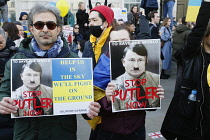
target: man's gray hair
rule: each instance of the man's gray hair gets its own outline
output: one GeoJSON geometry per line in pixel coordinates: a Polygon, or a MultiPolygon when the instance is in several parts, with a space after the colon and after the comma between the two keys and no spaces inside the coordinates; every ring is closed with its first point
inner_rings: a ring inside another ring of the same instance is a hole
{"type": "Polygon", "coordinates": [[[31,9],[28,16],[28,25],[33,25],[33,16],[36,14],[49,12],[55,15],[57,23],[57,26],[62,26],[63,22],[62,23],[62,19],[60,15],[60,11],[54,6],[49,4],[44,4],[46,5],[38,3],[34,5],[31,9]]]}
{"type": "Polygon", "coordinates": [[[2,35],[7,41],[7,37],[5,32],[1,27],[0,30],[0,35],[2,35]]]}

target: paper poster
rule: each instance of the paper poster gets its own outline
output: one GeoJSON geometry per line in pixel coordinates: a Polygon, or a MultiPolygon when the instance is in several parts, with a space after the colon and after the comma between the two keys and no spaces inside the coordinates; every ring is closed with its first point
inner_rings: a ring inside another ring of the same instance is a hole
{"type": "Polygon", "coordinates": [[[157,88],[160,82],[160,66],[159,68],[160,60],[160,39],[149,39],[145,40],[121,41],[111,41],[109,45],[110,45],[111,77],[111,81],[115,86],[115,92],[112,98],[112,111],[114,112],[134,110],[160,109],[161,108],[159,95],[158,97],[157,92],[157,88]]]}
{"type": "Polygon", "coordinates": [[[114,13],[114,17],[116,20],[123,19],[124,22],[127,21],[127,8],[110,8],[112,9],[114,13]]]}
{"type": "Polygon", "coordinates": [[[68,43],[72,44],[73,42],[73,27],[70,27],[70,25],[64,25],[66,26],[62,26],[63,36],[67,41],[68,43]]]}
{"type": "Polygon", "coordinates": [[[89,58],[65,58],[61,59],[12,59],[11,62],[12,73],[11,74],[11,96],[14,100],[18,108],[18,112],[14,114],[10,114],[12,118],[25,117],[32,117],[47,116],[58,115],[77,114],[81,114],[88,113],[89,107],[88,109],[89,103],[93,101],[93,83],[92,60],[89,58]]]}
{"type": "Polygon", "coordinates": [[[186,20],[186,21],[191,22],[195,22],[200,8],[202,0],[189,0],[187,13],[186,20]]]}

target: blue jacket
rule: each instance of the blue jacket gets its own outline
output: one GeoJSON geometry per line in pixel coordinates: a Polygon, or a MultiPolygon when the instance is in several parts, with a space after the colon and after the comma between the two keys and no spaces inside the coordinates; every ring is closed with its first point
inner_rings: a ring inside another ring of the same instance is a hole
{"type": "Polygon", "coordinates": [[[158,4],[157,0],[142,0],[141,3],[140,7],[145,9],[145,8],[149,7],[150,8],[158,8],[158,4]]]}

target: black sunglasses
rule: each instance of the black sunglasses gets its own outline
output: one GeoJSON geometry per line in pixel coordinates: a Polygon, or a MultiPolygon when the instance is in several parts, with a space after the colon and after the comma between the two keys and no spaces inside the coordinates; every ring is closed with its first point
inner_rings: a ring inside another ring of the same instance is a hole
{"type": "Polygon", "coordinates": [[[75,27],[75,29],[79,29],[79,27],[75,27]]]}
{"type": "Polygon", "coordinates": [[[46,22],[38,21],[32,25],[38,30],[42,30],[44,27],[44,25],[46,25],[48,29],[53,30],[56,28],[57,24],[55,22],[51,21],[46,22]]]}

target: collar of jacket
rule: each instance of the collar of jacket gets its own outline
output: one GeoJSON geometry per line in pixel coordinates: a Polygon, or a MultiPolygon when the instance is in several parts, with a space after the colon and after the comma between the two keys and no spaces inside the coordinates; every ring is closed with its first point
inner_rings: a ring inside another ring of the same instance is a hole
{"type": "Polygon", "coordinates": [[[110,31],[112,28],[112,26],[109,27],[105,30],[101,36],[101,37],[97,42],[97,37],[96,37],[92,35],[90,35],[90,41],[92,44],[93,49],[95,56],[95,58],[96,62],[97,62],[100,56],[102,51],[101,50],[101,49],[105,43],[107,39],[109,36],[110,31]]]}
{"type": "MultiPolygon", "coordinates": [[[[24,54],[26,57],[31,58],[39,58],[39,56],[37,56],[32,50],[30,42],[31,43],[32,38],[27,38],[23,40],[20,45],[20,52],[24,54]]],[[[64,48],[63,46],[61,51],[56,58],[62,58],[66,56],[70,53],[70,51],[68,47],[68,43],[66,42],[65,38],[61,37],[61,38],[63,41],[64,48]]],[[[48,58],[48,56],[44,56],[43,58],[48,58]]]]}

